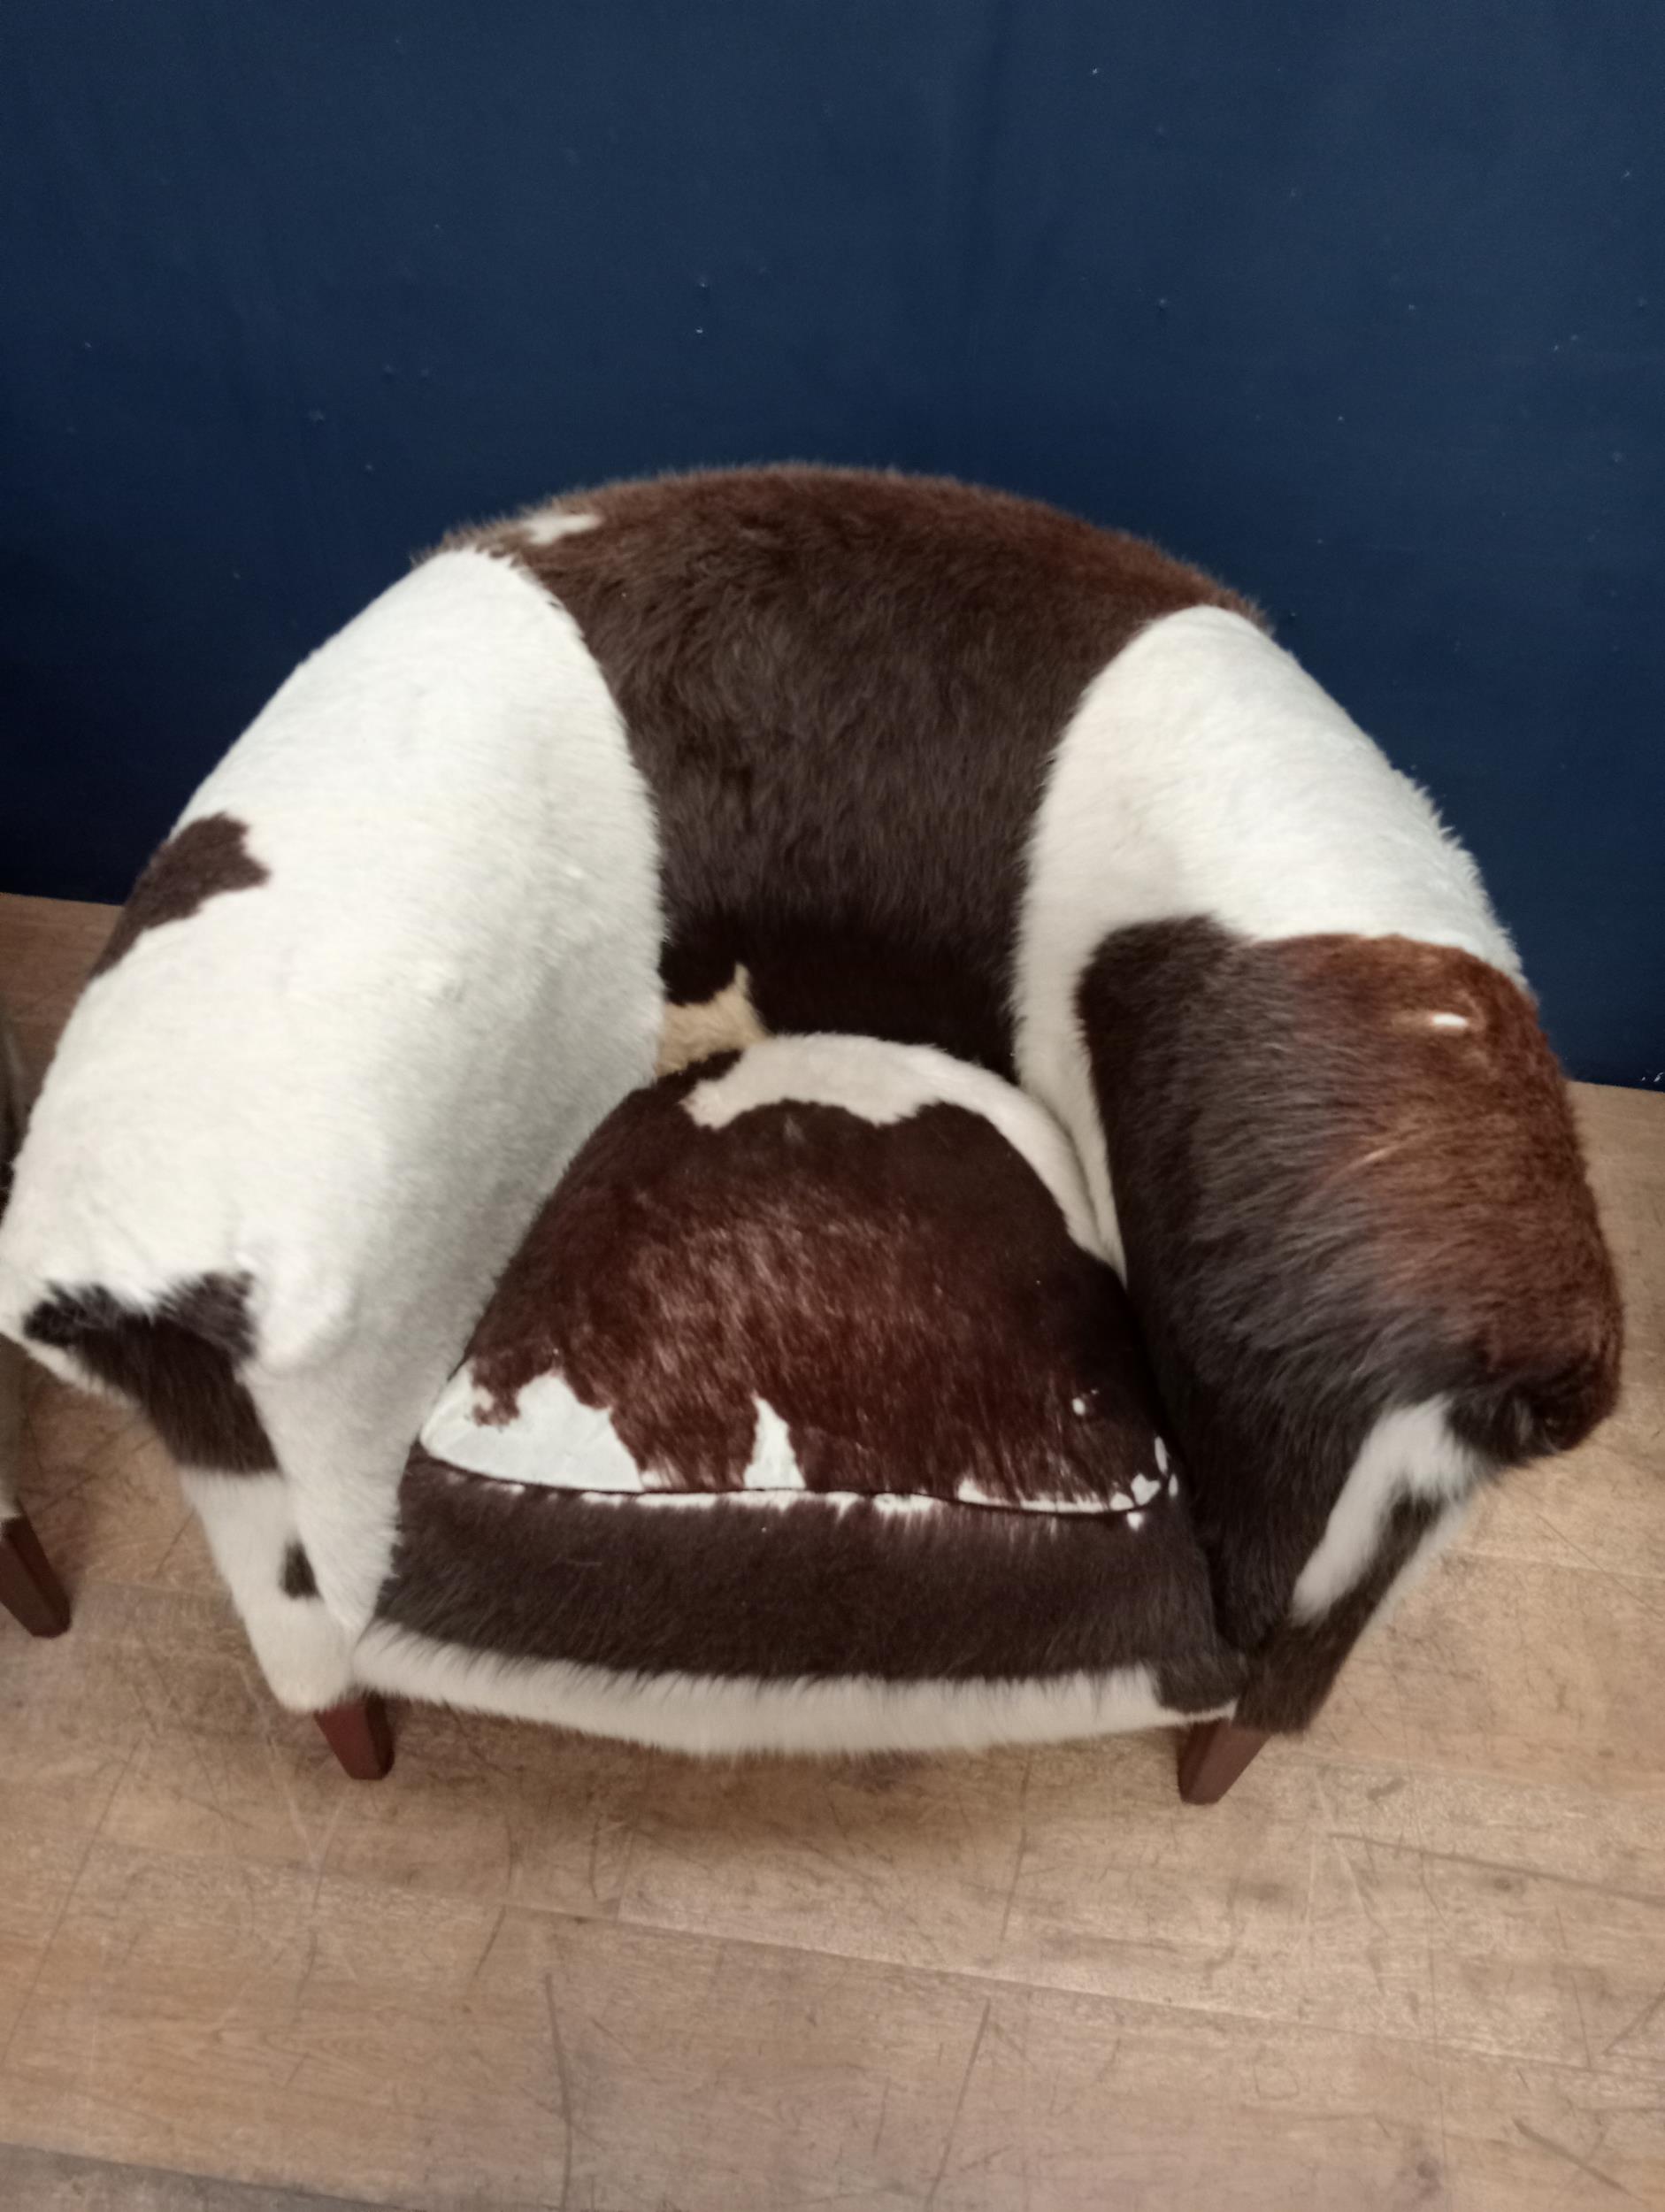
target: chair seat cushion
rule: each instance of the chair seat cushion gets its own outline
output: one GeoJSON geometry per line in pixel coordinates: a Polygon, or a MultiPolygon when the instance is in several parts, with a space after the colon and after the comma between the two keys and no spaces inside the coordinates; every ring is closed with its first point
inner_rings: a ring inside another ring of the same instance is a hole
{"type": "Polygon", "coordinates": [[[1241,1663],[1215,1632],[1208,1580],[1125,1293],[1106,1259],[1072,1154],[1047,1115],[999,1079],[930,1050],[848,1037],[772,1041],[671,1076],[626,1100],[593,1135],[533,1225],[413,1451],[402,1489],[400,1540],[371,1645],[387,1654],[388,1684],[603,1724],[617,1732],[710,1744],[823,1742],[860,1745],[1077,1733],[1222,1709],[1239,1687],[1241,1663]],[[599,1723],[572,1707],[600,1694],[617,1709],[599,1723]]]}

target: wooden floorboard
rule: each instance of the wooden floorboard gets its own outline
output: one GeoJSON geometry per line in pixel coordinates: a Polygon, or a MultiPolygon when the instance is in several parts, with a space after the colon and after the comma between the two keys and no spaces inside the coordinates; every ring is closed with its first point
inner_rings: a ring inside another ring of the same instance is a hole
{"type": "Polygon", "coordinates": [[[357,2200],[288,2189],[268,2189],[242,2183],[36,2150],[0,2143],[0,2201],[12,2212],[350,2212],[357,2200]]]}
{"type": "MultiPolygon", "coordinates": [[[[1627,1293],[1630,1346],[1623,1411],[1584,1452],[1508,1479],[1454,1553],[1361,1650],[1310,1739],[1271,1747],[1218,1809],[1178,1804],[1170,1742],[1155,1737],[970,1759],[701,1765],[487,1719],[407,1710],[390,1779],[348,1785],[313,1729],[266,1696],[165,1459],[139,1421],[32,1377],[27,1505],[74,1594],[73,1633],[35,1645],[0,1621],[0,2206],[280,2212],[319,2200],[436,2212],[776,2212],[832,2204],[848,2212],[1601,2212],[1665,2202],[1665,1098],[1583,1087],[1578,1104],[1627,1293]]],[[[107,910],[0,897],[0,979],[38,1060],[110,926],[107,910]]]]}

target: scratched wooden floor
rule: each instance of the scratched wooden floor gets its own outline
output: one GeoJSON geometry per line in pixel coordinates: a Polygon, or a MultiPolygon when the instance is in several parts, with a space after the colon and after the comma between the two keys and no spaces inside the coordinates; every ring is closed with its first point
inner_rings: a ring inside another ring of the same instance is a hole
{"type": "MultiPolygon", "coordinates": [[[[1630,1306],[1630,1388],[1623,1415],[1577,1459],[1515,1477],[1464,1544],[1361,1655],[1313,1738],[1269,1752],[1222,1808],[1186,1811],[1175,1800],[1170,1743],[1154,1737],[971,1760],[706,1768],[484,1719],[407,1711],[391,1780],[353,1786],[262,1689],[161,1455],[135,1422],[37,1383],[29,1504],[76,1597],[73,1633],[37,1646],[0,1620],[0,2195],[9,2212],[263,2212],[334,2200],[441,2212],[566,2206],[570,2212],[1571,2212],[1665,2200],[1665,1098],[1586,1089],[1580,1098],[1630,1306]]],[[[0,979],[39,1057],[109,921],[105,910],[0,899],[0,979]]]]}

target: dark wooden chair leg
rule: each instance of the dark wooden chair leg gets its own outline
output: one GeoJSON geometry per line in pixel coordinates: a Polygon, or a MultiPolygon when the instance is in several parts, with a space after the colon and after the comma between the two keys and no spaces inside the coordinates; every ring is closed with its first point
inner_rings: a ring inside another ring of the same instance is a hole
{"type": "Polygon", "coordinates": [[[1186,1804],[1207,1805],[1219,1802],[1269,1740],[1269,1732],[1244,1725],[1228,1717],[1192,1726],[1181,1739],[1178,1758],[1179,1795],[1186,1804]]]}
{"type": "Polygon", "coordinates": [[[43,1638],[59,1636],[69,1627],[71,1616],[67,1597],[27,1517],[19,1515],[0,1525],[0,1601],[29,1633],[43,1638]]]}
{"type": "Polygon", "coordinates": [[[393,1766],[394,1741],[388,1714],[381,1697],[371,1692],[364,1696],[315,1713],[314,1719],[348,1777],[360,1781],[384,1778],[393,1766]]]}

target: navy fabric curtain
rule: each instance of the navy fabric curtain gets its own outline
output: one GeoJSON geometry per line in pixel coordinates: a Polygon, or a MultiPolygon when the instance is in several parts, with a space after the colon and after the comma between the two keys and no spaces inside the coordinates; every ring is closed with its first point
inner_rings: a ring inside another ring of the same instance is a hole
{"type": "Polygon", "coordinates": [[[1440,802],[1480,856],[1575,1073],[1630,1083],[1665,1079],[1665,622],[1661,622],[1665,12],[1629,0],[1193,0],[1182,9],[1070,0],[12,0],[0,30],[0,175],[5,189],[0,888],[115,899],[196,782],[293,664],[449,526],[572,482],[679,465],[797,457],[944,471],[1029,492],[1150,534],[1259,596],[1284,639],[1440,802]]]}

